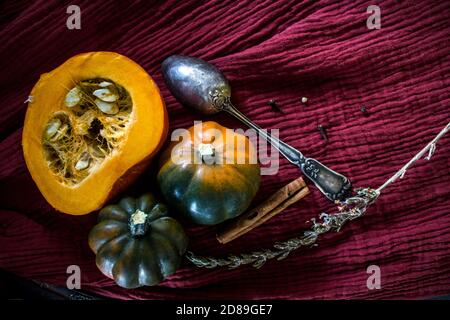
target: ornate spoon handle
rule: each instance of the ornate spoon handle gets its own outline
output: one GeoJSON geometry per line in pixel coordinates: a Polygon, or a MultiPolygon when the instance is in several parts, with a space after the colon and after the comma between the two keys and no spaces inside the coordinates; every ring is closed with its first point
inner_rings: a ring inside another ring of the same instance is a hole
{"type": "Polygon", "coordinates": [[[351,190],[351,183],[346,177],[334,171],[313,158],[306,158],[300,151],[278,139],[272,136],[265,130],[255,124],[243,114],[228,101],[222,103],[222,110],[226,111],[234,116],[248,126],[254,129],[286,158],[292,163],[300,167],[301,170],[316,186],[327,198],[333,201],[338,200],[343,200],[351,190]]]}

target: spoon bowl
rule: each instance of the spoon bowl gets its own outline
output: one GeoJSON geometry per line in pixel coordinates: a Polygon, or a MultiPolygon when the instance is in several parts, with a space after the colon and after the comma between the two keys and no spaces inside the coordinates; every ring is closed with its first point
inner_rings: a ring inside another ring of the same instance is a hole
{"type": "Polygon", "coordinates": [[[229,83],[223,74],[216,67],[211,64],[206,63],[202,60],[192,57],[177,55],[173,55],[164,60],[162,64],[162,70],[165,81],[171,92],[182,104],[187,106],[204,114],[213,114],[221,111],[212,104],[211,95],[214,92],[221,92],[225,96],[231,96],[231,89],[229,83]]]}

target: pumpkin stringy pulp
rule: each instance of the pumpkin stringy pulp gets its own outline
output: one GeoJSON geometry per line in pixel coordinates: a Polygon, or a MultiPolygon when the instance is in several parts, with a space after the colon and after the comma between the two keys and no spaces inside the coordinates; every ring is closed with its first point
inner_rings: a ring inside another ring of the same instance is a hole
{"type": "Polygon", "coordinates": [[[90,170],[101,164],[122,142],[132,110],[132,104],[131,97],[125,89],[109,80],[97,78],[85,80],[75,84],[75,87],[69,90],[64,102],[66,108],[53,114],[49,120],[43,134],[42,141],[44,153],[49,166],[61,182],[67,185],[76,185],[89,175],[90,170]]]}

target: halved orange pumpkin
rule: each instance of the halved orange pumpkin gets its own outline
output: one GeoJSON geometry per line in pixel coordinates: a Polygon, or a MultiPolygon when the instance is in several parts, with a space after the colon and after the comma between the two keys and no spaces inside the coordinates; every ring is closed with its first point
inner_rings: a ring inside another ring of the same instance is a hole
{"type": "Polygon", "coordinates": [[[24,125],[22,141],[25,160],[34,181],[45,198],[53,207],[62,212],[77,215],[86,214],[102,207],[105,202],[128,186],[147,166],[151,158],[158,150],[167,136],[168,120],[164,103],[157,86],[147,72],[129,58],[113,52],[92,52],[78,55],[70,59],[49,73],[43,74],[31,92],[24,125]]]}

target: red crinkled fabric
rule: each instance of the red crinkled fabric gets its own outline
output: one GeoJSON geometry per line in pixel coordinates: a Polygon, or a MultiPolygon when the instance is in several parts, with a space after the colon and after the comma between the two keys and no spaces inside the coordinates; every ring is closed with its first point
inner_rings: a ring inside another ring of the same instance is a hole
{"type": "MultiPolygon", "coordinates": [[[[244,113],[264,128],[278,128],[283,140],[349,177],[355,186],[378,187],[436,135],[450,120],[450,6],[448,1],[377,1],[381,9],[381,30],[369,30],[366,25],[368,1],[171,1],[78,1],[81,11],[81,30],[68,30],[66,25],[68,1],[41,1],[3,1],[0,5],[0,87],[1,101],[0,124],[0,268],[28,278],[59,285],[66,284],[68,266],[74,264],[81,267],[82,289],[114,298],[129,299],[359,299],[426,298],[450,293],[450,136],[443,137],[431,161],[420,161],[400,180],[387,189],[363,217],[346,225],[341,232],[324,235],[315,247],[298,250],[282,261],[270,261],[260,269],[245,267],[230,271],[226,269],[199,269],[186,261],[176,274],[158,286],[129,290],[121,288],[101,274],[95,266],[95,258],[87,244],[88,231],[95,224],[96,213],[77,217],[57,213],[47,204],[29,175],[22,155],[21,136],[28,95],[40,75],[53,69],[73,55],[90,51],[115,51],[131,58],[145,68],[158,84],[167,104],[171,129],[192,126],[194,120],[213,120],[231,128],[242,128],[241,124],[227,115],[201,116],[181,106],[169,92],[163,81],[160,64],[170,54],[192,55],[212,62],[224,72],[232,84],[234,101],[244,113]],[[381,272],[381,289],[369,290],[366,285],[368,265],[379,265],[381,272]],[[285,112],[278,113],[265,104],[273,98],[285,112]],[[318,124],[326,126],[329,140],[325,143],[317,129],[318,124]],[[368,110],[368,117],[360,112],[362,105],[368,110]],[[300,100],[304,96],[310,99],[305,106],[300,100]]],[[[295,236],[310,225],[306,221],[324,211],[332,213],[335,208],[310,182],[311,194],[276,217],[226,246],[216,242],[214,228],[185,224],[191,240],[190,249],[197,253],[221,256],[270,247],[275,242],[295,236]]],[[[264,177],[256,203],[300,175],[299,170],[282,158],[278,174],[264,177]]],[[[147,191],[153,187],[156,167],[152,166],[133,187],[134,192],[147,191]]]]}

